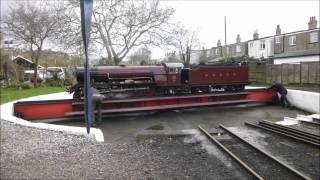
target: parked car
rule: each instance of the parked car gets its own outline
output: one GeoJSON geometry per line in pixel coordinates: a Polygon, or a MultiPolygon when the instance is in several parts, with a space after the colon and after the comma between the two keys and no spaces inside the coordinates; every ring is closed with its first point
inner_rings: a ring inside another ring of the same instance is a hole
{"type": "Polygon", "coordinates": [[[52,78],[54,74],[57,74],[59,78],[64,80],[65,78],[65,72],[63,68],[61,67],[48,67],[47,70],[47,78],[52,78]]]}

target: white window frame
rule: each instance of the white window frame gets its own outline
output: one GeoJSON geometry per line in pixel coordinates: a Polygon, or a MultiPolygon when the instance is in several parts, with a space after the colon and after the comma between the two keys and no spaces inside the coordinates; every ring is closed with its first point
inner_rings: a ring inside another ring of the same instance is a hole
{"type": "Polygon", "coordinates": [[[280,36],[276,37],[275,40],[276,44],[279,44],[280,42],[280,36]]]}
{"type": "Polygon", "coordinates": [[[241,52],[241,46],[240,45],[236,45],[236,52],[239,53],[241,52]]]}
{"type": "Polygon", "coordinates": [[[260,49],[265,49],[266,47],[266,45],[265,40],[260,40],[260,49]]]}
{"type": "Polygon", "coordinates": [[[250,43],[250,47],[253,47],[253,43],[251,41],[250,43]]]}
{"type": "Polygon", "coordinates": [[[318,32],[310,32],[309,37],[309,43],[317,43],[319,41],[318,32]]]}
{"type": "Polygon", "coordinates": [[[296,44],[296,36],[290,36],[289,39],[289,45],[291,46],[295,46],[296,44]]]}

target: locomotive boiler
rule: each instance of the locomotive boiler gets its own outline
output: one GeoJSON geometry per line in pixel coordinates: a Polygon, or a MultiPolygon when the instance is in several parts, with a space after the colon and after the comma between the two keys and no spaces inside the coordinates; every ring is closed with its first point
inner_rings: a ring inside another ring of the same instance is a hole
{"type": "MultiPolygon", "coordinates": [[[[143,96],[170,95],[185,94],[208,93],[213,93],[219,91],[240,91],[244,89],[244,86],[248,84],[248,66],[230,66],[202,65],[191,68],[184,68],[183,63],[164,63],[160,65],[136,66],[101,66],[90,68],[91,81],[91,85],[107,98],[119,98],[143,96]]],[[[71,87],[69,92],[74,94],[74,99],[79,99],[83,98],[84,68],[77,68],[75,74],[77,82],[74,86],[71,87]]]]}

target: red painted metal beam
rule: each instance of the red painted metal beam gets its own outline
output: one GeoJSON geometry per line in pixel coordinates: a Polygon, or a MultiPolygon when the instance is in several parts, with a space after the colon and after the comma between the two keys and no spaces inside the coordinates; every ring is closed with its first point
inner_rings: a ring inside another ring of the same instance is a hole
{"type": "MultiPolygon", "coordinates": [[[[157,97],[133,99],[113,100],[107,100],[103,101],[103,107],[102,114],[110,114],[138,112],[144,112],[162,110],[166,110],[190,108],[198,108],[202,107],[226,105],[254,102],[272,102],[273,97],[277,94],[272,90],[264,90],[252,90],[244,92],[232,93],[201,94],[197,95],[170,96],[168,97],[157,97]]],[[[79,116],[83,116],[83,102],[76,102],[72,100],[50,100],[48,101],[38,101],[18,102],[14,104],[14,113],[15,115],[24,119],[32,121],[36,120],[61,119],[79,116]]]]}
{"type": "Polygon", "coordinates": [[[61,118],[65,117],[65,113],[68,112],[73,111],[72,102],[72,100],[54,100],[52,101],[30,101],[20,102],[14,103],[14,114],[15,116],[23,118],[23,119],[33,121],[31,120],[48,119],[57,118],[61,118]]]}

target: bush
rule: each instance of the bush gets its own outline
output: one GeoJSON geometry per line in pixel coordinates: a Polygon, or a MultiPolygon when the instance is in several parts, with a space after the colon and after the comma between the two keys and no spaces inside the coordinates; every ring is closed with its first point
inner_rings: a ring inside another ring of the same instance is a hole
{"type": "Polygon", "coordinates": [[[60,87],[64,86],[64,80],[60,79],[58,75],[59,74],[53,74],[52,78],[47,78],[46,81],[46,85],[49,86],[53,86],[58,87],[56,86],[60,87]]]}
{"type": "Polygon", "coordinates": [[[21,86],[22,89],[29,89],[33,88],[33,86],[30,81],[26,81],[22,83],[21,86]]]}

